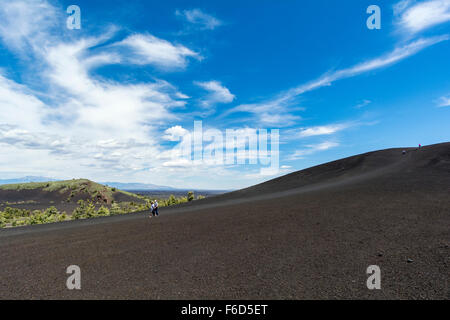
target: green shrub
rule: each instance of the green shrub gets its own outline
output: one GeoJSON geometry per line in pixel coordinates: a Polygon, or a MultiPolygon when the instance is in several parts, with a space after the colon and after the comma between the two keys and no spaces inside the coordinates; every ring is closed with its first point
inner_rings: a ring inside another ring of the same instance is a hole
{"type": "Polygon", "coordinates": [[[169,197],[168,202],[169,207],[170,205],[174,205],[177,204],[177,201],[174,195],[171,194],[169,197]]]}
{"type": "Polygon", "coordinates": [[[99,216],[109,216],[110,214],[110,210],[107,208],[103,206],[102,206],[98,209],[97,214],[99,216]]]}
{"type": "Polygon", "coordinates": [[[48,208],[44,211],[45,214],[49,216],[51,215],[55,215],[59,214],[59,211],[53,206],[52,206],[48,208]]]}
{"type": "Polygon", "coordinates": [[[114,203],[111,205],[110,214],[113,215],[121,214],[122,210],[118,204],[117,203],[114,203]]]}
{"type": "Polygon", "coordinates": [[[178,201],[178,203],[183,203],[188,202],[188,198],[186,197],[180,197],[178,201]]]}
{"type": "Polygon", "coordinates": [[[27,221],[25,220],[15,220],[12,222],[12,226],[14,227],[19,226],[23,226],[27,224],[27,221]]]}
{"type": "Polygon", "coordinates": [[[96,217],[97,216],[97,212],[96,211],[95,206],[91,201],[87,201],[87,205],[85,207],[85,217],[88,218],[96,217]]]}
{"type": "Polygon", "coordinates": [[[43,214],[40,210],[34,210],[32,216],[30,217],[29,224],[33,225],[36,224],[40,224],[44,223],[44,219],[43,214]]]}
{"type": "Polygon", "coordinates": [[[85,205],[83,200],[79,200],[78,203],[78,207],[77,207],[73,210],[72,217],[73,220],[81,219],[84,217],[85,211],[85,205]]]}
{"type": "Polygon", "coordinates": [[[27,217],[30,215],[30,211],[25,209],[20,209],[16,208],[6,207],[4,210],[3,215],[7,220],[11,219],[23,217],[27,217]]]}
{"type": "Polygon", "coordinates": [[[0,228],[4,228],[5,227],[7,222],[5,218],[4,217],[3,211],[2,213],[0,210],[0,228]]]}

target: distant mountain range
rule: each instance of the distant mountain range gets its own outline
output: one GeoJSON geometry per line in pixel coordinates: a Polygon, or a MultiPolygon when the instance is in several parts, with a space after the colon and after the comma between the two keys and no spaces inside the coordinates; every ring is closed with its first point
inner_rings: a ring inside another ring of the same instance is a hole
{"type": "Polygon", "coordinates": [[[133,190],[137,191],[138,190],[153,190],[164,191],[179,190],[177,189],[172,187],[156,185],[152,184],[136,183],[130,183],[110,182],[102,182],[100,183],[108,186],[117,188],[121,190],[129,190],[127,191],[133,190]]]}
{"type": "MultiPolygon", "coordinates": [[[[165,191],[178,190],[178,189],[166,186],[161,186],[152,184],[136,183],[131,183],[109,182],[98,182],[98,183],[123,190],[152,190],[165,191]]],[[[7,184],[27,183],[32,182],[40,182],[55,181],[59,181],[56,179],[46,177],[36,176],[26,176],[26,177],[11,179],[0,179],[0,185],[7,184]]]]}
{"type": "Polygon", "coordinates": [[[38,182],[57,181],[56,179],[48,178],[49,177],[31,176],[26,176],[26,177],[10,179],[0,179],[0,185],[5,184],[16,184],[21,183],[38,182]]]}

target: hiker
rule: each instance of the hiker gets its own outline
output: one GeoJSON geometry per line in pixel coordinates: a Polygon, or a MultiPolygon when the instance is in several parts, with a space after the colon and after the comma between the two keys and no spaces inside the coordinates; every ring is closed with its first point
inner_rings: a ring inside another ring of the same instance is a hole
{"type": "Polygon", "coordinates": [[[156,216],[160,215],[158,213],[158,204],[156,198],[154,201],[154,212],[156,216]]]}
{"type": "Polygon", "coordinates": [[[151,215],[148,217],[152,218],[150,217],[155,216],[155,212],[154,205],[153,201],[151,201],[151,208],[150,206],[151,211],[151,215]]]}
{"type": "Polygon", "coordinates": [[[419,144],[418,148],[420,149],[421,148],[421,144],[419,144]]]}

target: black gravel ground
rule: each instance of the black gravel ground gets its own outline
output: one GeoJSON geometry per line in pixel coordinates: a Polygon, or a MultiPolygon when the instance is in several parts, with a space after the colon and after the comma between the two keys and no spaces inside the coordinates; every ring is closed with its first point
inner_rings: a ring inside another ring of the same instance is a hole
{"type": "Polygon", "coordinates": [[[298,172],[254,187],[172,208],[161,208],[159,217],[150,219],[146,213],[0,230],[0,299],[327,299],[449,299],[450,251],[450,142],[418,149],[407,149],[407,155],[401,155],[401,149],[389,149],[344,159],[298,172]],[[67,290],[66,285],[66,267],[77,264],[81,269],[82,290],[67,290]],[[381,267],[381,290],[368,290],[366,269],[370,264],[381,267]]]}

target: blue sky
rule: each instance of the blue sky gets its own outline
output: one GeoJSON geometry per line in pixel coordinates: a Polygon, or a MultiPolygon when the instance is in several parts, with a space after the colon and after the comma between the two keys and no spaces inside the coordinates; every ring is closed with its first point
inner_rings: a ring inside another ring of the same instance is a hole
{"type": "Polygon", "coordinates": [[[227,189],[245,187],[283,174],[347,156],[383,148],[422,145],[450,141],[450,101],[450,0],[404,1],[180,1],[0,1],[0,179],[31,175],[65,179],[83,177],[98,181],[143,182],[187,188],[227,189]],[[279,129],[279,153],[280,171],[262,175],[260,164],[211,165],[202,162],[187,164],[174,156],[174,149],[200,119],[204,129],[226,130],[235,129],[243,134],[254,129],[279,129]],[[381,10],[381,29],[369,30],[366,25],[368,5],[377,4],[381,10]],[[68,29],[66,8],[73,3],[81,8],[81,29],[68,29]]]}

